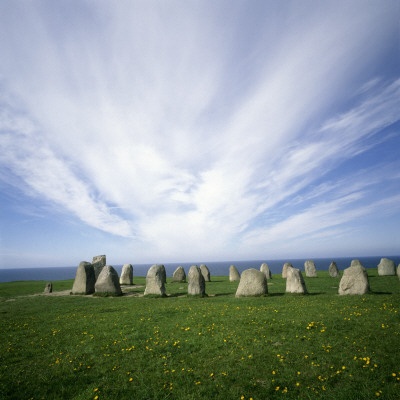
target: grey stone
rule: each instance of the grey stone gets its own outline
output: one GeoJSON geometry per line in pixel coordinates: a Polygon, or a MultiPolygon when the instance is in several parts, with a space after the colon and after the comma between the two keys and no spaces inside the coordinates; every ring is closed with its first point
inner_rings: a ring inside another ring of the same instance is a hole
{"type": "Polygon", "coordinates": [[[387,258],[381,258],[380,262],[378,266],[378,275],[382,276],[389,275],[396,275],[396,267],[394,261],[387,258]]]}
{"type": "Polygon", "coordinates": [[[288,293],[293,293],[306,294],[307,292],[306,286],[301,272],[300,270],[292,267],[288,267],[287,270],[286,291],[288,293]]]}
{"type": "Polygon", "coordinates": [[[350,265],[351,267],[356,266],[361,266],[361,267],[365,272],[365,269],[361,262],[357,259],[355,259],[351,261],[351,265],[350,265]]]}
{"type": "Polygon", "coordinates": [[[122,295],[122,291],[120,286],[118,274],[116,270],[111,266],[104,266],[95,284],[95,293],[109,293],[111,294],[122,295]]]}
{"type": "Polygon", "coordinates": [[[44,293],[52,293],[52,282],[48,282],[46,285],[45,290],[44,288],[44,293]]]}
{"type": "Polygon", "coordinates": [[[132,285],[133,283],[133,268],[131,264],[124,264],[122,270],[120,278],[120,284],[123,285],[132,285]]]}
{"type": "Polygon", "coordinates": [[[95,275],[94,268],[92,264],[88,262],[82,261],[79,265],[77,269],[76,275],[72,289],[71,294],[89,294],[94,293],[95,289],[95,275]]]}
{"type": "Polygon", "coordinates": [[[261,296],[268,293],[267,279],[264,273],[256,269],[252,268],[246,270],[242,272],[241,278],[236,293],[236,297],[261,296]]]}
{"type": "Polygon", "coordinates": [[[98,256],[94,256],[92,260],[92,264],[94,268],[95,275],[95,279],[97,282],[98,277],[100,274],[104,266],[106,266],[106,255],[100,255],[98,256]]]}
{"type": "Polygon", "coordinates": [[[397,268],[397,275],[400,280],[400,263],[397,268]]]}
{"type": "Polygon", "coordinates": [[[339,286],[339,295],[347,295],[358,294],[360,295],[368,293],[369,289],[369,282],[367,273],[365,269],[358,260],[353,260],[351,266],[343,271],[343,274],[339,286]],[[358,262],[353,263],[353,261],[358,261],[358,262]]]}
{"type": "Polygon", "coordinates": [[[282,278],[287,278],[287,270],[289,267],[293,267],[291,263],[288,262],[283,265],[282,274],[282,278]]]}
{"type": "Polygon", "coordinates": [[[205,282],[210,282],[210,272],[208,268],[205,264],[201,264],[200,267],[201,272],[204,278],[205,282]]]}
{"type": "Polygon", "coordinates": [[[163,264],[159,264],[161,269],[163,283],[165,284],[167,281],[167,279],[165,267],[163,264]]]}
{"type": "Polygon", "coordinates": [[[190,267],[188,274],[188,295],[198,295],[203,296],[206,294],[205,291],[205,280],[203,275],[202,272],[198,266],[194,265],[190,267]]]}
{"type": "Polygon", "coordinates": [[[340,277],[340,273],[337,266],[335,261],[332,261],[330,265],[328,270],[331,277],[340,277]]]}
{"type": "Polygon", "coordinates": [[[234,265],[231,265],[229,269],[229,281],[232,282],[236,281],[240,281],[240,275],[237,269],[234,265]]]}
{"type": "Polygon", "coordinates": [[[156,265],[151,266],[147,273],[146,280],[146,286],[145,290],[144,295],[151,295],[166,296],[165,289],[165,278],[166,274],[164,265],[158,264],[154,264],[156,265]]]}
{"type": "Polygon", "coordinates": [[[179,282],[181,283],[186,282],[186,274],[183,267],[182,266],[178,266],[176,270],[174,271],[172,279],[173,282],[179,282]]]}
{"type": "Polygon", "coordinates": [[[272,275],[268,265],[266,264],[268,263],[262,263],[260,267],[260,271],[264,273],[267,279],[268,281],[268,279],[272,279],[272,275]]]}
{"type": "Polygon", "coordinates": [[[304,264],[305,269],[306,277],[313,277],[311,278],[317,277],[317,274],[315,265],[313,260],[307,260],[304,264]]]}

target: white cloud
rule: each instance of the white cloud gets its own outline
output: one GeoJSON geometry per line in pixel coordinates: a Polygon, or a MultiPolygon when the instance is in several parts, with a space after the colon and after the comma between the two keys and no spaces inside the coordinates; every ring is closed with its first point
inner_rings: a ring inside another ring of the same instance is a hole
{"type": "MultiPolygon", "coordinates": [[[[16,175],[24,184],[23,190],[60,206],[89,225],[113,234],[134,238],[144,250],[164,255],[183,252],[214,255],[235,250],[243,235],[246,247],[263,246],[271,235],[281,238],[299,231],[290,227],[310,226],[317,219],[327,228],[363,215],[354,211],[355,195],[366,200],[368,193],[363,184],[328,201],[322,197],[347,178],[335,178],[328,186],[318,185],[319,193],[305,195],[300,192],[332,170],[336,165],[373,146],[366,140],[397,120],[400,107],[400,80],[388,84],[364,71],[363,65],[371,65],[384,51],[380,45],[393,31],[395,23],[390,12],[377,7],[331,3],[320,8],[309,2],[301,7],[294,2],[284,8],[284,31],[277,29],[275,4],[258,5],[265,14],[265,21],[251,8],[251,19],[238,4],[224,8],[222,3],[215,8],[199,3],[172,3],[167,6],[156,2],[85,3],[79,13],[69,9],[69,24],[63,22],[58,6],[17,8],[2,4],[10,19],[0,19],[12,42],[0,40],[0,49],[4,55],[0,63],[3,93],[15,93],[13,117],[6,113],[1,116],[2,164],[12,171],[10,176],[3,167],[2,180],[16,175]],[[274,225],[258,226],[284,211],[277,206],[284,202],[292,205],[297,202],[303,209],[293,209],[274,225]],[[241,46],[234,41],[244,36],[258,39],[241,46]],[[349,107],[349,95],[354,92],[356,103],[349,107]],[[318,205],[303,206],[313,199],[318,205]],[[16,109],[27,113],[23,119],[16,109]],[[258,20],[257,28],[248,24],[258,20]]],[[[11,99],[3,94],[3,104],[11,104],[11,99]]]]}

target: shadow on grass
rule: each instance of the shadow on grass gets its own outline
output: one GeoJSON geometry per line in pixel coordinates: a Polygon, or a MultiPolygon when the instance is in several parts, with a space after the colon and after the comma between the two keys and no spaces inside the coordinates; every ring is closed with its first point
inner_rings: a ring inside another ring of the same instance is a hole
{"type": "Polygon", "coordinates": [[[372,291],[367,294],[374,295],[389,295],[393,294],[392,292],[388,292],[376,291],[372,291]]]}

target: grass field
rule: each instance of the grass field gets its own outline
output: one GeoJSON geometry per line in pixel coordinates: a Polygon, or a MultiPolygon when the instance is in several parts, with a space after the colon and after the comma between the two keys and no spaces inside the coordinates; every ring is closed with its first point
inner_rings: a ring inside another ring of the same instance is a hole
{"type": "MultiPolygon", "coordinates": [[[[319,278],[304,278],[310,295],[285,295],[285,281],[276,274],[269,282],[269,295],[263,298],[234,298],[238,283],[230,283],[227,277],[213,277],[206,287],[207,298],[189,298],[184,295],[187,285],[168,283],[166,289],[170,296],[166,298],[136,297],[144,292],[144,287],[133,289],[135,295],[112,298],[73,296],[28,296],[44,291],[45,281],[0,283],[0,399],[247,399],[299,398],[348,399],[400,399],[400,280],[396,277],[378,277],[376,269],[368,269],[372,293],[362,296],[337,296],[339,279],[329,277],[328,272],[319,272],[319,278]]],[[[71,289],[73,280],[52,282],[54,291],[71,289]]],[[[145,278],[134,278],[134,283],[144,285],[145,278]]]]}

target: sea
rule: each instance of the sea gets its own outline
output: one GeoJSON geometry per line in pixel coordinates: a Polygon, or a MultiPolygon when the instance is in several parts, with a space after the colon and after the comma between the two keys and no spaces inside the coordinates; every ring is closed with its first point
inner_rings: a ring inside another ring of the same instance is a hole
{"type": "MultiPolygon", "coordinates": [[[[231,261],[205,262],[177,263],[168,263],[164,264],[166,271],[168,277],[172,277],[173,273],[178,266],[182,266],[185,270],[187,274],[190,266],[205,263],[210,271],[211,276],[229,276],[229,265],[234,265],[240,273],[249,268],[254,268],[259,269],[262,263],[267,263],[272,273],[281,273],[284,262],[290,262],[294,267],[304,271],[304,264],[307,259],[281,259],[271,260],[265,259],[263,260],[231,261]]],[[[25,281],[37,280],[42,281],[50,281],[74,279],[76,274],[77,266],[61,266],[63,267],[26,268],[0,269],[0,282],[25,281]]],[[[376,268],[380,261],[381,257],[373,256],[369,257],[352,257],[330,258],[313,258],[317,269],[323,271],[328,270],[331,261],[335,261],[339,269],[342,270],[350,266],[352,259],[358,259],[365,268],[376,268]]],[[[134,276],[146,276],[148,270],[152,264],[138,264],[132,263],[134,276]]],[[[397,266],[400,262],[400,255],[395,256],[386,256],[394,261],[397,266]]],[[[112,265],[120,275],[122,269],[122,265],[112,265]]]]}

